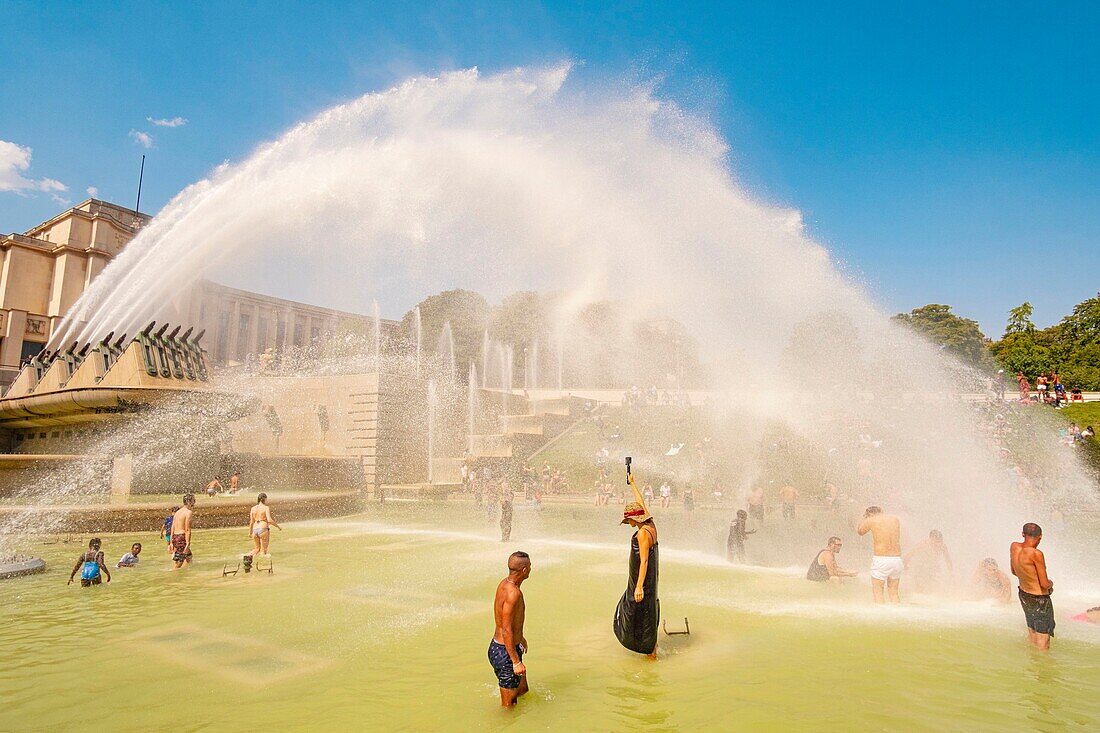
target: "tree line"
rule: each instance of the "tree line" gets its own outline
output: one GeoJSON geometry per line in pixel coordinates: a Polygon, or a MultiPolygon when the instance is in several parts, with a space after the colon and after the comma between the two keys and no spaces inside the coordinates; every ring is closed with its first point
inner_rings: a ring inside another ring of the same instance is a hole
{"type": "Polygon", "coordinates": [[[1076,305],[1059,323],[1043,329],[1037,328],[1032,319],[1034,309],[1028,301],[1010,310],[1003,335],[996,342],[983,334],[976,321],[954,314],[950,305],[929,304],[895,316],[894,320],[910,327],[964,362],[987,373],[1002,367],[1010,376],[1022,371],[1030,380],[1043,373],[1058,372],[1064,385],[1089,390],[1100,390],[1100,293],[1076,305]]]}

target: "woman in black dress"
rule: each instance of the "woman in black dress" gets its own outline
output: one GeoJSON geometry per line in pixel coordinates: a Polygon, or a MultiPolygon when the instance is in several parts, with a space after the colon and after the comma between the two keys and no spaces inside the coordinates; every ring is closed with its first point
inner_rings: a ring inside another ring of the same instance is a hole
{"type": "Polygon", "coordinates": [[[627,479],[634,492],[635,500],[625,506],[622,524],[628,524],[636,530],[631,540],[628,583],[616,609],[613,626],[617,638],[624,647],[652,659],[656,659],[660,609],[657,591],[659,558],[656,526],[630,473],[627,479]]]}

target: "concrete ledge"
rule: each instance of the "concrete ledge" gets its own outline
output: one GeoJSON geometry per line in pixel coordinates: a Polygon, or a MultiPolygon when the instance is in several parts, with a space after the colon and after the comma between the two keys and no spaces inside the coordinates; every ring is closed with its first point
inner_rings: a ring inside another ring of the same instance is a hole
{"type": "Polygon", "coordinates": [[[17,561],[0,563],[0,580],[26,575],[40,573],[46,570],[46,562],[40,558],[27,558],[17,561]]]}
{"type": "MultiPolygon", "coordinates": [[[[7,516],[23,516],[29,511],[43,518],[43,523],[59,533],[76,533],[155,532],[161,528],[164,519],[179,502],[158,502],[145,504],[34,507],[16,506],[0,508],[0,524],[7,516]]],[[[273,494],[269,502],[276,517],[280,522],[335,517],[358,513],[362,510],[364,497],[360,492],[327,493],[317,492],[280,496],[273,494]]],[[[247,525],[249,508],[255,504],[255,495],[251,492],[233,497],[200,498],[195,510],[194,525],[196,529],[204,529],[247,525]]]]}

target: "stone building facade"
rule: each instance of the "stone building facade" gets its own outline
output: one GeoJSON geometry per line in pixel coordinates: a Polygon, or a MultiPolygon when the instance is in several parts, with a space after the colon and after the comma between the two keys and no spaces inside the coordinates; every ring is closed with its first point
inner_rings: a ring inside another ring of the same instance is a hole
{"type": "MultiPolygon", "coordinates": [[[[0,235],[0,391],[12,382],[24,360],[42,350],[65,315],[89,285],[150,219],[149,215],[98,199],[89,199],[21,234],[0,235]]],[[[366,330],[371,325],[367,316],[315,306],[228,287],[204,280],[196,284],[185,304],[185,325],[207,330],[202,343],[214,365],[243,360],[268,348],[278,352],[290,346],[306,347],[353,323],[356,330],[366,330]]],[[[382,320],[383,330],[396,329],[397,322],[382,320]]]]}

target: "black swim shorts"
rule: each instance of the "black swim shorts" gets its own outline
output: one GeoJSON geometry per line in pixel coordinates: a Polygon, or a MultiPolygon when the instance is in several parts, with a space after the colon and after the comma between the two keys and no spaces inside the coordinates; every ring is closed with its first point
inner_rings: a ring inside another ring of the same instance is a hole
{"type": "Polygon", "coordinates": [[[1019,597],[1025,616],[1028,628],[1037,633],[1046,634],[1054,637],[1055,623],[1053,605],[1050,595],[1035,595],[1024,592],[1021,588],[1019,592],[1019,597]]]}
{"type": "MultiPolygon", "coordinates": [[[[499,687],[505,689],[518,689],[522,678],[515,674],[512,662],[505,646],[494,639],[490,644],[488,650],[488,659],[493,668],[497,678],[499,687]]],[[[521,663],[524,651],[522,645],[516,645],[516,651],[521,663]]]]}

